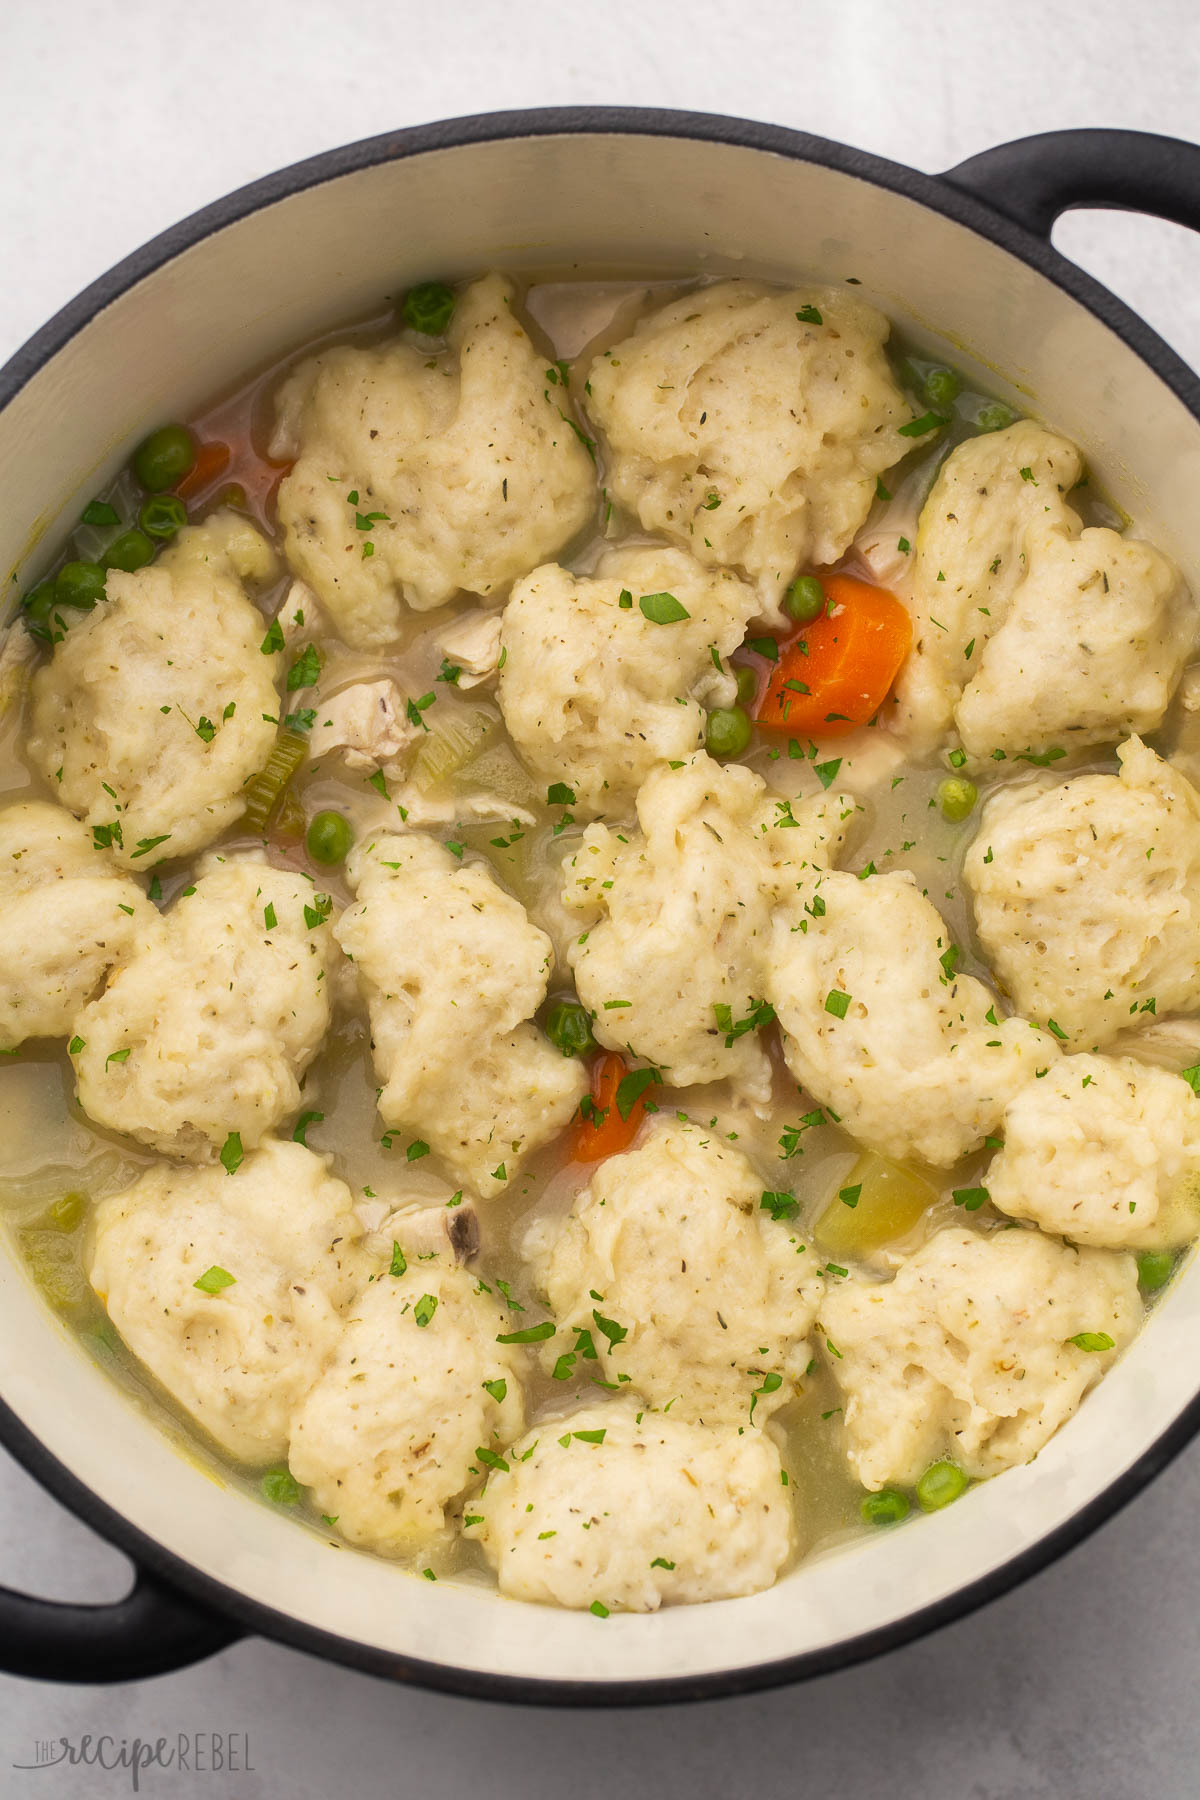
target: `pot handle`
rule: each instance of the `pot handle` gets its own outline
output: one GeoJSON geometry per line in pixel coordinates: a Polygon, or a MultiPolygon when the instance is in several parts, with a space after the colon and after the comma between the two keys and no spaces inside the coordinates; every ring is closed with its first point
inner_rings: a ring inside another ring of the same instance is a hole
{"type": "Polygon", "coordinates": [[[131,1681],[168,1673],[214,1654],[245,1635],[237,1623],[212,1613],[140,1569],[132,1589],[122,1600],[106,1604],[81,1604],[53,1601],[0,1587],[0,1669],[9,1674],[51,1681],[95,1684],[131,1681]]]}
{"type": "Polygon", "coordinates": [[[1014,140],[980,153],[945,172],[941,179],[977,198],[1001,215],[1046,239],[1060,214],[1071,208],[1112,208],[1146,213],[1200,231],[1200,145],[1160,135],[1135,131],[1090,128],[1049,132],[1014,140]]]}

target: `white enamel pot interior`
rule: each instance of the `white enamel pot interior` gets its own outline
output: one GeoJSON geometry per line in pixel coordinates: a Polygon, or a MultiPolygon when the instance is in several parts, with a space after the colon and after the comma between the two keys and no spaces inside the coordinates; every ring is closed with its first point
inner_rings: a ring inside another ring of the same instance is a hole
{"type": "MultiPolygon", "coordinates": [[[[1074,438],[1104,487],[1200,586],[1200,432],[1183,369],[1147,330],[1021,227],[951,186],[792,133],[678,115],[597,114],[505,116],[398,134],[294,169],[209,210],[122,266],[49,326],[9,365],[0,394],[0,555],[15,595],[40,569],[39,557],[152,423],[189,413],[251,370],[424,277],[550,265],[839,281],[851,277],[917,340],[949,340],[967,373],[1074,438]]],[[[493,1697],[627,1701],[732,1691],[832,1667],[896,1642],[1000,1590],[1070,1542],[1141,1484],[1196,1429],[1200,1375],[1200,1269],[1186,1270],[1110,1377],[1033,1463],[974,1489],[955,1507],[803,1564],[768,1593],[727,1603],[605,1619],[509,1602],[476,1582],[430,1584],[392,1565],[331,1544],[189,1462],[88,1359],[3,1248],[0,1258],[0,1390],[3,1437],[44,1481],[155,1574],[146,1592],[178,1591],[183,1615],[230,1617],[157,1666],[185,1660],[248,1626],[384,1673],[493,1697]]],[[[0,1619],[40,1620],[41,1656],[9,1649],[10,1666],[95,1680],[156,1665],[106,1641],[103,1617],[90,1613],[79,1656],[45,1650],[48,1613],[5,1614],[0,1619]]]]}

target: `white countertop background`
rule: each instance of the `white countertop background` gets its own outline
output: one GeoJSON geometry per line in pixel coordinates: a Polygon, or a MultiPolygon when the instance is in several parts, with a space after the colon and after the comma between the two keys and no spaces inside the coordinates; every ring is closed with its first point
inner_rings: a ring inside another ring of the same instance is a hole
{"type": "MultiPolygon", "coordinates": [[[[47,0],[0,3],[0,362],[76,291],[158,230],[259,174],[345,141],[439,117],[503,108],[573,103],[640,104],[730,113],[811,130],[933,171],[1025,132],[1086,125],[1138,127],[1200,140],[1200,11],[1193,0],[926,1],[604,0],[594,7],[528,0],[359,0],[355,6],[322,0],[47,0]]],[[[130,1792],[128,1774],[59,1769],[17,1773],[38,1738],[248,1732],[253,1773],[145,1776],[142,1793],[172,1796],[484,1800],[785,1800],[1180,1800],[1200,1793],[1200,1444],[1127,1510],[1054,1568],[974,1617],[863,1668],[763,1696],[687,1708],[580,1714],[484,1705],[392,1687],[256,1640],[155,1683],[78,1690],[0,1678],[0,1794],[79,1800],[130,1792]]],[[[1098,212],[1068,217],[1055,241],[1140,310],[1194,366],[1200,366],[1200,238],[1156,221],[1098,212]]],[[[67,1599],[115,1598],[128,1585],[125,1561],[68,1516],[0,1452],[0,1580],[67,1599]]]]}

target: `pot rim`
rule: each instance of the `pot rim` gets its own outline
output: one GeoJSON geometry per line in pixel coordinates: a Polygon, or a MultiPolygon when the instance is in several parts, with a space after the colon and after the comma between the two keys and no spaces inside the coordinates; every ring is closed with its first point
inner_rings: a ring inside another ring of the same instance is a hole
{"type": "MultiPolygon", "coordinates": [[[[528,137],[563,135],[642,135],[729,145],[816,164],[914,200],[1010,252],[1078,302],[1128,344],[1200,422],[1200,378],[1139,315],[1040,236],[954,185],[951,175],[931,175],[853,147],[790,128],[718,114],[654,108],[569,106],[493,112],[437,121],[373,136],[314,155],[236,189],[159,234],[96,279],[49,319],[0,369],[0,415],[40,370],[102,311],[154,272],[222,229],[297,193],[371,167],[431,152],[528,137]]],[[[312,1626],[221,1583],[146,1535],[72,1473],[0,1398],[0,1441],[40,1485],[143,1569],[246,1630],[367,1673],[463,1697],[523,1704],[606,1708],[737,1697],[845,1669],[912,1642],[1011,1591],[1077,1545],[1140,1493],[1200,1432],[1199,1393],[1135,1462],[1073,1516],[995,1569],[929,1606],[825,1648],[701,1675],[609,1683],[483,1673],[386,1651],[312,1626]]]]}

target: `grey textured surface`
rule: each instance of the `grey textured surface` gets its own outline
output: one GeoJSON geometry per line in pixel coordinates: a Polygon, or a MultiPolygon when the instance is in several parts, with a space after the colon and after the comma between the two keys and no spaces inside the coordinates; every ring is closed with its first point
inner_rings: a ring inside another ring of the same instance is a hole
{"type": "MultiPolygon", "coordinates": [[[[738,10],[711,0],[608,0],[602,9],[492,0],[435,8],[368,0],[351,9],[307,0],[212,0],[188,9],[132,0],[46,0],[40,7],[4,8],[0,34],[0,360],[78,288],[155,231],[242,181],[337,142],[438,116],[500,107],[588,101],[671,105],[738,113],[808,128],[933,170],[1023,132],[1086,124],[1126,125],[1200,138],[1200,33],[1194,0],[1148,0],[1134,14],[1114,0],[1010,0],[1003,6],[766,0],[738,10]]],[[[1194,1448],[1115,1521],[1053,1569],[976,1616],[864,1668],[770,1695],[679,1710],[580,1715],[499,1708],[392,1688],[261,1642],[247,1642],[200,1667],[153,1683],[73,1690],[0,1678],[0,1792],[72,1800],[130,1792],[129,1773],[60,1768],[17,1773],[40,1738],[246,1732],[253,1771],[242,1774],[146,1774],[145,1794],[326,1797],[352,1788],[358,1796],[612,1799],[827,1794],[842,1800],[918,1795],[928,1800],[1179,1800],[1200,1792],[1200,1537],[1200,1447],[1194,1448]]],[[[1200,364],[1200,241],[1152,220],[1082,213],[1063,222],[1056,241],[1139,308],[1193,364],[1200,364]]],[[[98,1600],[122,1592],[126,1566],[0,1457],[0,1578],[49,1594],[98,1600]]]]}

